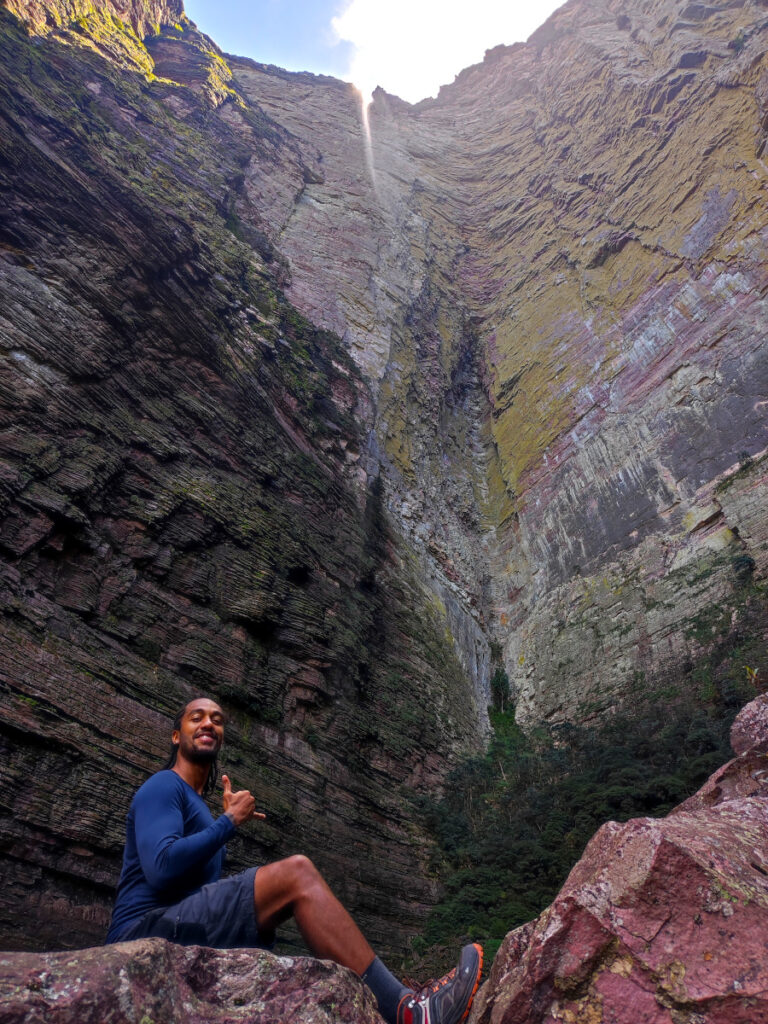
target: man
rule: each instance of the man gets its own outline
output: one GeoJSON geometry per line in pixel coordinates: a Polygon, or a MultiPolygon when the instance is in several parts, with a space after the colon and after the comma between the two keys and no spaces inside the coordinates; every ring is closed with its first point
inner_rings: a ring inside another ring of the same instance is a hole
{"type": "Polygon", "coordinates": [[[405,986],[389,972],[309,859],[298,855],[221,880],[226,843],[240,825],[266,816],[255,810],[255,799],[246,789],[234,793],[227,775],[223,776],[223,814],[214,820],[202,796],[213,791],[217,774],[217,756],[224,740],[224,711],[212,700],[200,698],[188,702],[173,722],[171,755],[165,768],[149,778],[136,793],[127,816],[124,862],[107,943],[156,936],[178,943],[225,948],[271,946],[277,925],[293,916],[308,947],[318,957],[333,960],[354,970],[376,995],[381,1014],[389,1024],[459,1024],[468,1014],[482,970],[482,948],[476,944],[465,946],[454,971],[416,993],[405,986]]]}

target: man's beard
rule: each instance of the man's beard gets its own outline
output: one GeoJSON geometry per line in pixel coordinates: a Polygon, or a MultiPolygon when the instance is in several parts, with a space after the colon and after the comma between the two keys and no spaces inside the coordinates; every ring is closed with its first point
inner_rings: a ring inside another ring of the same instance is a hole
{"type": "Polygon", "coordinates": [[[203,765],[213,765],[217,759],[220,748],[219,742],[212,747],[206,748],[197,748],[193,741],[184,744],[184,755],[190,762],[203,765]]]}
{"type": "Polygon", "coordinates": [[[218,754],[218,749],[202,750],[193,749],[188,755],[188,759],[194,763],[211,765],[216,761],[218,754]]]}

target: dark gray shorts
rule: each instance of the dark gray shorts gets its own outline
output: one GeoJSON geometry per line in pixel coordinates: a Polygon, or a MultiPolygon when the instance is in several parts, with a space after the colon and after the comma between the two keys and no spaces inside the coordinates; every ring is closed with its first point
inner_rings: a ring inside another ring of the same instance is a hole
{"type": "Polygon", "coordinates": [[[260,941],[254,906],[254,878],[257,868],[250,868],[238,874],[204,886],[198,891],[171,906],[150,911],[118,936],[120,942],[149,937],[160,937],[172,942],[184,945],[198,945],[217,948],[260,947],[266,945],[260,941]]]}

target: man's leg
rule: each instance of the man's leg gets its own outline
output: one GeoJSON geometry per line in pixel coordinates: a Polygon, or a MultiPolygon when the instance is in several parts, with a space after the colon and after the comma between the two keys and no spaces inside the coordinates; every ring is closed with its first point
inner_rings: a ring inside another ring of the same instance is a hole
{"type": "Polygon", "coordinates": [[[414,993],[393,976],[374,952],[349,914],[335,896],[310,860],[300,855],[260,867],[254,877],[254,905],[260,934],[267,942],[273,938],[276,927],[293,915],[306,944],[317,956],[333,960],[354,970],[375,994],[382,1016],[391,1024],[458,1024],[468,1013],[482,972],[482,948],[475,945],[465,946],[457,968],[421,993],[414,993]]]}
{"type": "Polygon", "coordinates": [[[254,901],[260,934],[268,941],[273,938],[276,927],[290,917],[294,917],[302,936],[313,953],[321,958],[330,959],[362,975],[376,957],[374,952],[349,914],[332,892],[318,871],[307,857],[297,855],[259,868],[254,878],[254,901]]]}

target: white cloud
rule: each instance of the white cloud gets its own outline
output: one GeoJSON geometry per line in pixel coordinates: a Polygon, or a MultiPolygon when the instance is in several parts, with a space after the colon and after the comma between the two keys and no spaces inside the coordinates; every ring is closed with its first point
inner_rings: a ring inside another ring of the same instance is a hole
{"type": "Polygon", "coordinates": [[[410,102],[436,95],[440,85],[450,82],[461,69],[482,60],[485,50],[502,43],[507,44],[526,39],[563,0],[543,0],[539,4],[512,0],[352,0],[343,12],[332,20],[332,25],[339,38],[351,42],[355,49],[348,76],[366,96],[378,85],[410,102]]]}

